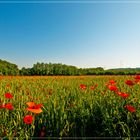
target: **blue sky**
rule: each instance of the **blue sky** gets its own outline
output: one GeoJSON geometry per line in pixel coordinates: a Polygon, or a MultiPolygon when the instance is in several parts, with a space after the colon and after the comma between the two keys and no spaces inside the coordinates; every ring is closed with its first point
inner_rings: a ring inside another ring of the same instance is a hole
{"type": "Polygon", "coordinates": [[[0,2],[0,58],[11,62],[17,64],[19,68],[24,67],[32,67],[33,64],[37,62],[54,63],[60,63],[77,66],[78,67],[102,67],[106,69],[108,68],[127,67],[140,67],[140,20],[140,3],[136,1],[132,3],[130,0],[123,3],[118,1],[114,2],[96,2],[84,1],[84,3],[80,2],[52,2],[32,3],[35,1],[28,3],[24,2],[18,3],[4,3],[0,2]]]}

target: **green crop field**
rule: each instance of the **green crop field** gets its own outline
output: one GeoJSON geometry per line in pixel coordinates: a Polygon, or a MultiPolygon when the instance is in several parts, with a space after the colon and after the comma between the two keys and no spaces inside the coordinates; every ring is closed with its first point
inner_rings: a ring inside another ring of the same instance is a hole
{"type": "Polygon", "coordinates": [[[136,137],[140,136],[140,76],[52,76],[40,77],[35,76],[29,77],[21,76],[11,76],[5,77],[1,76],[0,79],[0,134],[1,138],[6,139],[22,139],[26,138],[27,139],[39,137],[50,139],[54,137],[58,138],[68,137],[73,138],[104,137],[114,137],[125,138],[136,137]]]}

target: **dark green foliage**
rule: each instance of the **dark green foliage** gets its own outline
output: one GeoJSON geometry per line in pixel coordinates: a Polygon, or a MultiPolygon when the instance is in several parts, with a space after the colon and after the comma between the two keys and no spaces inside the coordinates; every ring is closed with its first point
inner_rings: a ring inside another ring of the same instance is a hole
{"type": "Polygon", "coordinates": [[[19,70],[17,65],[11,63],[6,61],[0,60],[0,75],[19,75],[26,76],[37,75],[41,76],[52,75],[68,75],[66,76],[74,75],[129,75],[140,74],[140,69],[138,68],[127,68],[111,69],[105,70],[101,67],[93,68],[78,68],[74,66],[62,64],[60,63],[42,63],[36,62],[38,63],[34,64],[32,68],[27,68],[23,67],[23,68],[19,70]]]}
{"type": "Polygon", "coordinates": [[[18,75],[19,74],[19,70],[17,65],[15,64],[9,63],[11,62],[4,61],[0,59],[0,75],[18,75]]]}
{"type": "Polygon", "coordinates": [[[33,65],[33,66],[30,70],[28,69],[22,69],[21,72],[24,76],[24,74],[27,75],[70,75],[68,76],[73,75],[91,75],[104,74],[104,69],[100,67],[94,68],[78,68],[74,66],[62,64],[60,63],[53,63],[55,64],[49,63],[41,63],[37,62],[37,63],[33,65]]]}
{"type": "Polygon", "coordinates": [[[41,76],[48,75],[68,75],[66,76],[75,75],[129,75],[140,74],[140,69],[113,69],[105,70],[101,67],[93,68],[78,68],[74,66],[67,65],[59,63],[55,64],[57,63],[51,64],[53,63],[42,63],[36,62],[38,63],[34,64],[32,68],[23,68],[21,69],[21,73],[19,74],[24,75],[43,75],[41,76]]]}

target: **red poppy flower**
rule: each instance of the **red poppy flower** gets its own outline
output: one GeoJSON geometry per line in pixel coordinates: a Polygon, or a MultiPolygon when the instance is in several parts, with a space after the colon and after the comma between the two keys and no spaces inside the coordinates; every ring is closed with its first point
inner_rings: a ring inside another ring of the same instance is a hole
{"type": "Polygon", "coordinates": [[[5,108],[9,110],[13,110],[13,106],[12,103],[7,103],[6,105],[5,103],[5,108]]]}
{"type": "Polygon", "coordinates": [[[10,93],[5,93],[5,97],[8,99],[14,98],[13,97],[11,93],[10,93]]]}
{"type": "Polygon", "coordinates": [[[97,83],[95,86],[91,86],[90,89],[93,90],[99,85],[97,83]]]}
{"type": "Polygon", "coordinates": [[[134,113],[132,112],[136,112],[136,110],[133,106],[129,105],[126,105],[125,108],[131,112],[134,113]]]}
{"type": "Polygon", "coordinates": [[[86,89],[86,85],[82,84],[80,84],[80,88],[82,89],[86,89]]]}
{"type": "Polygon", "coordinates": [[[139,83],[140,80],[139,79],[135,79],[134,81],[135,83],[139,83]]]}
{"type": "Polygon", "coordinates": [[[136,75],[134,78],[137,80],[140,80],[140,75],[136,75]]]}
{"type": "Polygon", "coordinates": [[[117,91],[119,89],[114,85],[108,85],[108,88],[112,91],[117,91]]]}
{"type": "Polygon", "coordinates": [[[28,106],[27,110],[29,111],[37,114],[42,112],[41,107],[44,105],[40,104],[36,104],[33,102],[28,102],[26,103],[28,106]]]}
{"type": "Polygon", "coordinates": [[[26,115],[23,119],[24,123],[28,124],[32,124],[33,120],[34,120],[33,116],[29,115],[26,115]]]}
{"type": "Polygon", "coordinates": [[[134,84],[134,82],[130,80],[126,80],[125,83],[130,86],[133,86],[134,84]]]}
{"type": "Polygon", "coordinates": [[[91,86],[90,89],[93,90],[95,89],[95,86],[91,86]]]}
{"type": "Polygon", "coordinates": [[[126,98],[130,96],[130,94],[121,92],[116,92],[118,95],[124,98],[126,98]]]}
{"type": "Polygon", "coordinates": [[[117,83],[113,80],[111,80],[110,79],[109,84],[115,84],[117,83]]]}

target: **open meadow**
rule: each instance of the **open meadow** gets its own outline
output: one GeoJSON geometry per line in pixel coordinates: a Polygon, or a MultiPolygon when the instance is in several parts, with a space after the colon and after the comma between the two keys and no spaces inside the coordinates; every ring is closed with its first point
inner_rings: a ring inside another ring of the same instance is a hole
{"type": "Polygon", "coordinates": [[[1,76],[0,79],[0,135],[2,139],[11,138],[22,139],[26,138],[29,139],[35,137],[41,137],[49,139],[55,137],[75,137],[79,138],[92,137],[129,137],[138,137],[140,132],[140,76],[135,76],[41,76],[1,76]]]}

